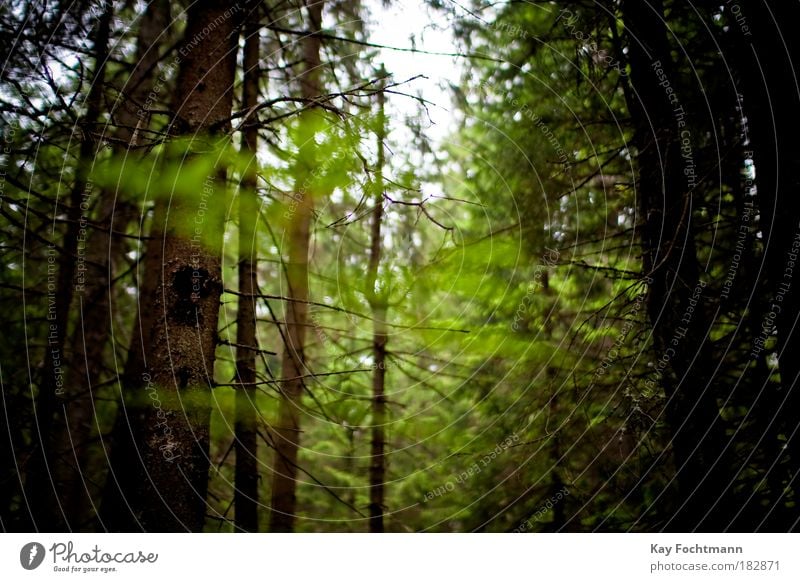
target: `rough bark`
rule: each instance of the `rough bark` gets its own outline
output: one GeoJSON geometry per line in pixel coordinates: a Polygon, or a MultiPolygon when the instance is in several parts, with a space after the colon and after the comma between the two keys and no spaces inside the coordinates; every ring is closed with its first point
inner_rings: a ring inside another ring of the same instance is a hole
{"type": "MultiPolygon", "coordinates": [[[[236,531],[253,532],[258,531],[258,467],[257,450],[256,379],[256,359],[257,351],[255,308],[257,290],[256,237],[256,224],[259,208],[256,190],[256,179],[258,131],[257,120],[254,116],[247,121],[242,134],[242,150],[250,156],[250,165],[242,181],[239,197],[239,232],[238,271],[240,291],[237,316],[237,341],[236,368],[237,382],[236,395],[235,448],[236,452],[234,504],[236,531]]],[[[257,104],[259,93],[259,39],[258,6],[253,6],[244,29],[245,42],[243,53],[244,78],[242,103],[245,110],[257,104]]]]}
{"type": "MultiPolygon", "coordinates": [[[[162,225],[156,222],[154,235],[160,238],[162,251],[158,270],[144,272],[145,278],[158,277],[151,296],[141,298],[142,308],[152,310],[152,321],[142,331],[143,370],[141,377],[126,379],[122,429],[116,437],[112,477],[120,490],[109,499],[106,527],[116,530],[175,531],[200,531],[204,526],[209,463],[210,392],[212,384],[222,281],[220,267],[223,226],[222,213],[205,210],[220,204],[224,193],[225,170],[216,170],[205,179],[200,198],[159,196],[155,213],[164,217],[162,225]]],[[[189,8],[184,42],[178,53],[181,58],[174,105],[174,132],[193,138],[190,147],[205,150],[229,129],[236,56],[237,31],[242,11],[239,4],[212,0],[200,0],[189,8]]]]}
{"type": "MultiPolygon", "coordinates": [[[[304,384],[302,377],[306,375],[304,350],[308,315],[308,267],[311,223],[314,206],[314,192],[304,186],[305,180],[300,176],[294,197],[294,210],[288,219],[286,242],[288,259],[285,265],[287,284],[287,296],[285,345],[282,356],[282,366],[281,399],[278,424],[274,431],[275,455],[271,502],[270,530],[274,532],[290,532],[294,530],[297,478],[297,462],[300,439],[300,416],[304,384]]],[[[305,66],[300,78],[301,94],[305,99],[313,99],[321,95],[320,64],[321,38],[315,34],[310,34],[304,38],[303,47],[305,66]]],[[[313,32],[320,31],[324,1],[311,1],[307,6],[309,30],[313,32]]],[[[315,110],[308,110],[306,114],[315,115],[315,110]]],[[[314,147],[311,143],[304,147],[314,147]]]]}

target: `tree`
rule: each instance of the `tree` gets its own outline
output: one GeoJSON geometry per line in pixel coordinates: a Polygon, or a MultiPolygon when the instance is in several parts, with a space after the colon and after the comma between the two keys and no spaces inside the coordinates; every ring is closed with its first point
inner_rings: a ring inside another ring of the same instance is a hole
{"type": "MultiPolygon", "coordinates": [[[[371,184],[373,191],[369,258],[365,288],[365,295],[372,310],[373,326],[373,360],[371,450],[371,457],[369,474],[370,486],[370,515],[369,528],[371,533],[382,533],[384,529],[385,450],[386,399],[385,388],[387,339],[387,303],[388,295],[385,290],[379,288],[378,274],[380,266],[382,241],[381,229],[383,220],[384,190],[383,174],[385,162],[385,95],[382,90],[378,95],[377,144],[377,164],[374,184],[371,184]]],[[[385,71],[381,69],[380,76],[385,78],[385,71]]]]}
{"type": "Polygon", "coordinates": [[[696,200],[696,178],[685,170],[686,159],[691,160],[692,146],[685,112],[680,105],[680,88],[672,85],[676,79],[666,33],[662,2],[643,3],[628,1],[623,4],[623,16],[627,33],[632,90],[629,106],[636,127],[635,140],[637,152],[639,211],[642,222],[643,272],[652,280],[648,284],[648,314],[653,326],[655,353],[668,362],[660,380],[667,399],[667,415],[677,468],[680,498],[674,519],[679,529],[718,528],[725,518],[717,513],[726,510],[715,503],[727,484],[723,456],[725,437],[714,390],[702,362],[709,358],[703,290],[706,283],[702,280],[695,247],[693,211],[696,200]],[[694,357],[699,355],[700,365],[693,365],[694,357]]]}
{"type": "Polygon", "coordinates": [[[800,346],[797,324],[800,313],[800,296],[793,270],[794,256],[800,246],[800,206],[795,198],[800,184],[797,171],[800,160],[800,147],[797,142],[795,116],[800,99],[796,83],[787,83],[787,79],[796,79],[800,43],[789,27],[800,15],[800,7],[795,3],[756,1],[742,3],[741,14],[747,27],[743,28],[734,15],[730,16],[732,59],[741,77],[742,106],[749,130],[746,135],[755,171],[756,190],[749,196],[758,200],[760,236],[764,242],[764,306],[755,328],[750,358],[759,361],[772,351],[777,359],[780,381],[762,383],[763,399],[768,403],[760,417],[758,437],[767,453],[770,510],[767,519],[760,512],[755,519],[763,520],[782,531],[797,528],[800,517],[797,506],[797,477],[800,472],[800,439],[797,430],[796,412],[799,404],[800,346]],[[767,345],[774,331],[777,341],[771,350],[767,345]]]}
{"type": "Polygon", "coordinates": [[[5,314],[0,353],[0,527],[7,530],[236,531],[530,531],[793,530],[798,526],[797,339],[800,216],[794,196],[800,150],[794,140],[799,93],[791,83],[798,46],[790,30],[800,13],[796,2],[700,0],[687,9],[675,0],[572,0],[562,3],[425,3],[429,10],[453,25],[455,47],[430,56],[418,39],[384,48],[375,31],[394,24],[376,4],[195,1],[171,24],[169,1],[42,3],[13,0],[0,16],[4,66],[0,72],[0,306],[5,314]],[[432,61],[453,58],[453,105],[446,123],[416,74],[438,73],[432,61]],[[411,79],[388,76],[376,63],[407,56],[411,79]],[[444,140],[429,127],[453,127],[444,140]],[[269,519],[258,507],[271,496],[269,519]]]}
{"type": "MultiPolygon", "coordinates": [[[[60,484],[60,498],[72,528],[83,529],[90,515],[89,509],[99,505],[97,486],[105,475],[92,470],[98,464],[90,462],[91,454],[99,455],[97,438],[92,436],[95,425],[99,425],[96,418],[97,386],[107,377],[108,346],[111,335],[111,314],[118,305],[115,301],[115,277],[123,271],[127,227],[135,216],[135,204],[107,188],[99,193],[96,226],[79,248],[85,258],[77,285],[77,320],[70,339],[72,364],[67,373],[68,399],[65,405],[66,419],[56,440],[62,444],[57,455],[65,460],[57,477],[60,484]]],[[[156,0],[148,4],[140,20],[136,42],[136,51],[131,74],[119,92],[119,96],[109,120],[108,141],[115,153],[136,156],[141,132],[148,130],[148,118],[140,108],[146,101],[154,85],[156,68],[170,21],[169,3],[165,0],[156,0]]]]}
{"type": "MultiPolygon", "coordinates": [[[[105,73],[108,60],[108,47],[113,7],[111,0],[104,0],[102,14],[97,23],[93,44],[93,71],[86,100],[86,111],[80,123],[80,144],[75,175],[66,207],[67,225],[58,272],[58,280],[49,343],[43,364],[36,409],[39,441],[26,480],[29,495],[39,501],[33,508],[33,527],[60,530],[71,527],[66,521],[72,509],[62,506],[61,493],[62,480],[67,479],[67,493],[74,493],[75,468],[73,463],[80,463],[78,456],[70,457],[71,447],[64,451],[56,437],[70,434],[70,429],[83,422],[83,418],[77,418],[69,398],[75,398],[75,392],[67,393],[61,368],[67,366],[65,351],[70,314],[75,290],[81,287],[82,275],[78,270],[80,230],[87,219],[82,210],[88,206],[83,199],[89,197],[94,187],[88,177],[99,145],[93,134],[100,121],[105,73]]],[[[76,501],[68,495],[63,502],[76,501]]]]}
{"type": "MultiPolygon", "coordinates": [[[[237,315],[236,410],[235,440],[236,444],[235,491],[234,499],[236,526],[239,531],[253,532],[258,530],[258,468],[257,445],[256,382],[256,360],[257,350],[255,309],[258,287],[257,282],[256,227],[259,210],[259,203],[256,191],[258,135],[257,115],[253,114],[248,120],[242,132],[242,149],[249,157],[249,163],[239,192],[239,228],[238,271],[240,292],[237,315]]],[[[249,12],[244,29],[243,67],[244,71],[242,107],[247,111],[257,106],[259,97],[259,29],[260,1],[249,4],[249,12]]]]}
{"type": "MultiPolygon", "coordinates": [[[[305,359],[305,341],[307,328],[309,291],[308,270],[310,234],[316,195],[308,186],[314,155],[313,135],[309,140],[301,145],[301,164],[295,190],[286,228],[286,252],[288,259],[285,265],[288,303],[286,308],[285,343],[282,357],[280,390],[281,396],[278,424],[274,429],[275,455],[271,503],[270,530],[274,532],[289,532],[293,530],[296,509],[297,463],[300,438],[300,416],[306,372],[305,359]]],[[[309,104],[322,95],[320,50],[321,46],[321,23],[324,0],[312,0],[306,7],[309,34],[303,39],[303,55],[304,69],[299,78],[302,98],[309,104]]],[[[312,107],[301,116],[300,122],[311,126],[319,113],[312,107]]]]}
{"type": "MultiPolygon", "coordinates": [[[[156,220],[150,236],[160,240],[162,251],[160,268],[144,273],[147,279],[158,278],[152,294],[140,300],[154,316],[142,333],[144,373],[138,378],[127,378],[122,427],[117,431],[111,477],[119,488],[119,495],[109,495],[108,527],[117,530],[143,529],[147,531],[201,531],[204,525],[209,461],[209,396],[212,388],[220,297],[222,290],[220,263],[223,227],[221,211],[225,198],[225,171],[211,166],[192,197],[180,192],[173,198],[164,194],[156,198],[156,220]]],[[[194,168],[192,151],[214,153],[230,126],[238,28],[242,12],[241,4],[204,0],[190,6],[180,57],[172,129],[187,140],[178,140],[180,170],[188,172],[194,168]]]]}

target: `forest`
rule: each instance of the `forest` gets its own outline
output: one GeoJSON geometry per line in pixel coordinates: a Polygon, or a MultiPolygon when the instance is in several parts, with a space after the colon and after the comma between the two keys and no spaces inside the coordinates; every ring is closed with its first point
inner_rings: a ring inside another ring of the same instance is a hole
{"type": "Polygon", "coordinates": [[[800,83],[793,63],[800,54],[800,2],[793,0],[3,0],[0,4],[0,313],[0,530],[7,532],[784,532],[800,530],[800,280],[800,83]]]}

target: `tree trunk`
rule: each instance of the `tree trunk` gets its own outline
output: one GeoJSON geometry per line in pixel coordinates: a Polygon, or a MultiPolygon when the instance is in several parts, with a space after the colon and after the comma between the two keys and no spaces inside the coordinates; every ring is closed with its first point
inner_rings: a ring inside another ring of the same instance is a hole
{"type": "MultiPolygon", "coordinates": [[[[256,379],[256,359],[257,351],[255,307],[257,289],[256,242],[256,226],[259,209],[256,184],[258,128],[257,119],[254,115],[245,122],[242,137],[242,150],[250,156],[250,165],[242,181],[239,197],[239,225],[238,274],[241,294],[238,301],[236,371],[237,378],[236,399],[235,441],[236,453],[234,506],[235,510],[235,526],[238,532],[258,532],[258,469],[257,450],[256,379]]],[[[244,110],[257,105],[259,94],[259,22],[258,6],[254,5],[248,15],[244,31],[243,67],[244,73],[242,105],[244,110]]]]}
{"type": "Polygon", "coordinates": [[[800,312],[800,281],[797,277],[797,267],[790,264],[800,247],[800,205],[797,198],[800,187],[800,145],[797,141],[798,126],[797,115],[800,99],[795,81],[800,50],[800,41],[792,28],[800,16],[800,6],[794,2],[771,2],[744,0],[741,9],[749,28],[746,32],[735,26],[738,65],[742,75],[742,86],[756,172],[757,196],[761,210],[759,223],[765,247],[766,285],[768,293],[765,317],[758,329],[774,327],[777,331],[777,352],[781,386],[774,395],[771,391],[766,395],[774,405],[764,419],[764,447],[769,455],[767,462],[774,463],[770,470],[770,508],[766,524],[759,523],[754,525],[775,530],[797,529],[800,512],[797,484],[800,473],[800,431],[796,430],[800,405],[800,334],[796,331],[800,312]]]}
{"type": "Polygon", "coordinates": [[[638,100],[629,99],[628,106],[635,125],[635,144],[637,149],[638,189],[644,272],[650,279],[647,307],[652,326],[657,360],[653,365],[662,369],[658,377],[667,398],[666,416],[678,473],[679,502],[669,526],[684,530],[724,528],[727,521],[721,496],[729,483],[725,475],[725,463],[721,457],[724,446],[724,433],[714,392],[703,364],[711,360],[706,339],[708,327],[704,313],[702,293],[704,286],[697,261],[692,222],[693,185],[684,172],[692,158],[689,115],[681,109],[679,80],[673,75],[662,1],[645,2],[627,0],[622,4],[628,42],[632,89],[638,100]]]}
{"type": "MultiPolygon", "coordinates": [[[[305,181],[302,176],[297,181],[294,199],[296,206],[288,219],[287,232],[288,260],[286,264],[287,294],[285,347],[282,356],[282,366],[281,399],[278,424],[274,431],[275,447],[275,459],[272,486],[270,530],[274,532],[290,532],[294,530],[296,495],[297,462],[300,438],[300,413],[305,371],[305,339],[308,314],[308,267],[311,223],[314,206],[314,193],[304,186],[305,181]]],[[[320,63],[321,38],[315,34],[310,34],[303,39],[305,67],[300,79],[302,97],[309,99],[317,98],[321,94],[320,63]]],[[[310,32],[321,31],[321,22],[324,0],[312,1],[307,5],[310,32]]],[[[306,115],[315,115],[315,110],[308,110],[306,115]]],[[[314,147],[308,143],[303,147],[314,147]]]]}
{"type": "Polygon", "coordinates": [[[371,533],[382,533],[384,529],[385,436],[386,408],[385,385],[387,333],[386,327],[387,305],[385,293],[376,289],[381,255],[381,232],[383,215],[384,189],[383,173],[385,161],[385,94],[381,91],[378,95],[378,125],[377,148],[378,155],[373,198],[370,253],[365,291],[372,311],[373,323],[373,358],[374,362],[372,408],[370,479],[369,529],[371,533]]]}
{"type": "Polygon", "coordinates": [[[51,531],[69,529],[67,517],[69,510],[62,501],[62,478],[74,474],[76,460],[69,449],[65,451],[55,435],[69,435],[69,395],[64,370],[69,370],[65,349],[72,300],[80,279],[79,263],[85,266],[85,256],[78,253],[82,228],[88,218],[82,214],[88,207],[88,198],[92,190],[89,174],[96,150],[96,142],[91,134],[96,131],[102,107],[102,92],[108,54],[108,47],[113,4],[110,0],[105,0],[103,13],[97,23],[93,51],[94,69],[86,102],[86,112],[82,120],[80,144],[74,183],[70,193],[67,214],[67,228],[63,244],[64,252],[60,260],[57,288],[55,295],[53,318],[48,312],[48,318],[51,322],[36,410],[39,444],[30,461],[31,470],[26,480],[35,528],[51,531]]]}
{"type": "MultiPolygon", "coordinates": [[[[97,483],[102,483],[102,475],[91,471],[90,454],[98,448],[91,441],[93,430],[95,390],[105,371],[108,344],[111,336],[112,284],[116,267],[123,262],[122,257],[127,247],[121,237],[114,236],[113,232],[124,232],[135,215],[132,205],[119,199],[114,191],[105,191],[100,195],[99,224],[86,245],[86,273],[77,287],[79,319],[71,338],[72,365],[68,371],[66,412],[67,421],[58,440],[62,445],[61,455],[71,460],[58,479],[64,484],[61,495],[70,528],[81,530],[91,516],[89,510],[97,505],[97,483]]],[[[119,105],[112,114],[116,128],[114,132],[114,147],[117,153],[136,145],[136,133],[133,128],[147,123],[137,113],[153,86],[155,66],[159,57],[160,38],[170,24],[168,0],[156,0],[148,4],[140,23],[134,69],[123,90],[119,105]]],[[[103,465],[104,455],[97,455],[95,466],[103,465]]]]}
{"type": "MultiPolygon", "coordinates": [[[[210,388],[214,385],[213,372],[222,281],[220,265],[223,228],[222,213],[212,210],[224,205],[225,173],[217,169],[203,182],[201,203],[187,198],[158,197],[154,235],[159,237],[163,251],[158,269],[145,271],[144,278],[158,277],[146,287],[154,294],[140,298],[144,307],[152,312],[152,319],[141,335],[144,373],[139,377],[126,379],[124,408],[121,413],[128,423],[117,435],[123,442],[115,442],[113,471],[119,494],[111,496],[107,527],[117,530],[174,531],[201,531],[204,525],[209,461],[210,388]]],[[[237,34],[241,5],[214,0],[198,0],[189,9],[184,44],[178,52],[180,60],[176,94],[174,131],[192,138],[191,146],[208,151],[209,139],[217,139],[229,129],[236,58],[237,34]]]]}
{"type": "MultiPolygon", "coordinates": [[[[550,477],[549,499],[553,504],[552,520],[545,526],[545,531],[552,532],[561,532],[566,526],[565,500],[562,499],[565,486],[563,479],[561,466],[563,462],[560,434],[561,430],[552,431],[549,449],[550,477]]],[[[560,417],[559,402],[560,391],[555,388],[557,375],[557,370],[548,363],[546,370],[547,384],[551,391],[548,403],[548,418],[553,419],[558,427],[562,421],[560,417]]],[[[549,267],[552,263],[548,256],[547,268],[543,270],[541,283],[543,296],[554,303],[558,300],[549,284],[549,267]]],[[[557,311],[551,303],[546,312],[550,314],[544,324],[543,334],[545,341],[554,342],[553,325],[553,315],[557,311]]]]}

